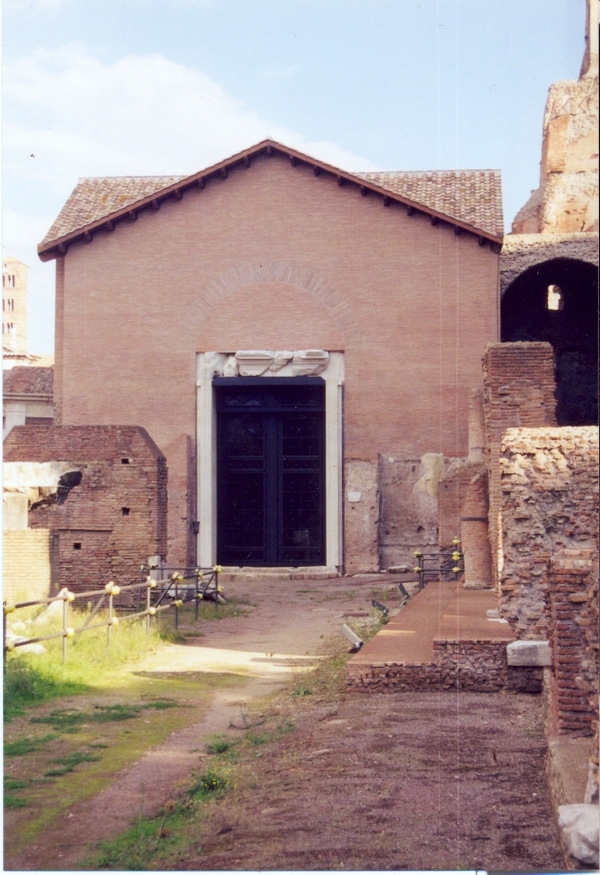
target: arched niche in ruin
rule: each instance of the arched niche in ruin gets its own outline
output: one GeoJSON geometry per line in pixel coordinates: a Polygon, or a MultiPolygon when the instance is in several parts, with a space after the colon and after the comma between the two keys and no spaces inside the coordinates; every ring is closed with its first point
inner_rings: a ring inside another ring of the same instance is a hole
{"type": "Polygon", "coordinates": [[[559,425],[592,425],[598,423],[598,272],[594,265],[576,259],[558,258],[534,265],[519,275],[506,289],[501,301],[501,341],[506,342],[529,341],[545,341],[551,343],[554,349],[557,390],[557,420],[559,425]]]}

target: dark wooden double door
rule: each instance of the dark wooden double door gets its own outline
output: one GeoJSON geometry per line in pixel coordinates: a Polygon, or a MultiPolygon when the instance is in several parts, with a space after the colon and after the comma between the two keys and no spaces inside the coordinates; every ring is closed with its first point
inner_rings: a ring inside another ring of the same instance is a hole
{"type": "Polygon", "coordinates": [[[296,566],[325,564],[324,382],[319,378],[222,378],[215,380],[217,418],[217,556],[219,564],[241,566],[296,566]]]}

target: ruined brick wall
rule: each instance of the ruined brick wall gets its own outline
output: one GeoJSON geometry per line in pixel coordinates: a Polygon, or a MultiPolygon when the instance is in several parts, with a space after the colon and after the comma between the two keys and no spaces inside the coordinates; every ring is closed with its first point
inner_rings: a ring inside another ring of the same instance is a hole
{"type": "Polygon", "coordinates": [[[10,603],[27,600],[48,598],[56,592],[53,582],[57,574],[57,537],[48,529],[37,529],[5,530],[3,534],[3,598],[10,603]]]}
{"type": "Polygon", "coordinates": [[[492,549],[492,568],[494,584],[498,585],[498,558],[500,547],[500,533],[498,522],[502,499],[499,462],[502,435],[508,428],[529,427],[539,427],[556,424],[555,409],[555,384],[552,346],[547,343],[537,342],[490,344],[486,347],[483,363],[484,392],[483,397],[489,496],[489,533],[492,549]]]}
{"type": "Polygon", "coordinates": [[[59,572],[58,585],[82,591],[103,586],[110,578],[121,585],[137,581],[140,567],[149,555],[166,555],[167,495],[167,471],[165,458],[144,430],[135,426],[109,426],[55,427],[26,426],[13,429],[4,446],[6,461],[68,461],[83,474],[82,483],[70,491],[65,504],[36,508],[29,512],[29,526],[34,529],[50,529],[58,535],[59,572]]]}
{"type": "Polygon", "coordinates": [[[504,690],[515,692],[540,692],[542,683],[542,669],[538,667],[512,667],[507,664],[506,640],[499,642],[476,640],[466,640],[456,641],[439,639],[434,641],[434,655],[432,663],[411,665],[391,662],[369,665],[348,663],[347,674],[348,689],[358,692],[416,692],[447,691],[453,689],[476,692],[497,692],[504,690]]]}
{"type": "Polygon", "coordinates": [[[592,578],[592,559],[594,550],[565,549],[558,552],[551,561],[548,576],[547,602],[549,611],[549,640],[552,653],[551,714],[554,733],[575,736],[591,736],[598,729],[598,664],[597,587],[592,578]]]}
{"type": "Polygon", "coordinates": [[[519,638],[544,639],[549,633],[549,617],[545,608],[547,589],[547,566],[554,555],[563,548],[597,550],[598,528],[598,427],[510,429],[504,434],[499,470],[501,476],[502,552],[503,559],[500,582],[501,613],[511,624],[519,638]]]}

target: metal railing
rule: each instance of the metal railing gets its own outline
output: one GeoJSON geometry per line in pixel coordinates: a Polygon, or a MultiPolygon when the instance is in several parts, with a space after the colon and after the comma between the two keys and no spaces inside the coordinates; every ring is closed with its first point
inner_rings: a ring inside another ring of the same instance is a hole
{"type": "MultiPolygon", "coordinates": [[[[449,570],[444,565],[428,566],[427,563],[437,561],[439,564],[440,556],[439,552],[433,553],[428,553],[420,551],[415,551],[413,555],[416,559],[418,564],[413,568],[413,572],[417,574],[419,578],[419,591],[424,588],[426,575],[436,575],[449,570]]],[[[459,548],[461,543],[460,539],[455,537],[452,542],[454,548],[451,557],[453,564],[451,570],[457,581],[464,570],[464,557],[459,548]]]]}
{"type": "Polygon", "coordinates": [[[198,619],[199,600],[211,597],[217,605],[224,602],[218,580],[220,565],[209,569],[189,569],[153,568],[143,565],[140,569],[140,582],[120,587],[111,581],[102,589],[75,593],[65,588],[57,596],[12,604],[3,602],[3,661],[5,670],[7,653],[26,645],[62,638],[62,653],[63,665],[67,660],[67,642],[76,635],[101,627],[107,627],[107,649],[110,649],[112,629],[121,622],[145,618],[147,635],[149,634],[151,619],[162,612],[169,610],[175,610],[175,628],[178,628],[179,610],[186,602],[195,601],[195,619],[198,619]],[[49,605],[62,601],[61,628],[56,633],[7,642],[8,629],[7,616],[17,610],[42,605],[49,605]],[[69,625],[69,609],[78,599],[98,599],[82,626],[74,627],[69,625]],[[137,594],[136,605],[133,611],[115,604],[115,598],[128,592],[137,594]],[[107,603],[107,617],[96,622],[92,621],[107,603]],[[164,579],[164,573],[173,571],[169,579],[164,579]]]}

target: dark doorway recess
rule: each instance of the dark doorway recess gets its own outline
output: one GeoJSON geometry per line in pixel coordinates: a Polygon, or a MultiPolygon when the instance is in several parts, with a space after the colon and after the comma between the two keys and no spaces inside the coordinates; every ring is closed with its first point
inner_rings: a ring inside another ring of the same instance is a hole
{"type": "Polygon", "coordinates": [[[217,561],[223,565],[246,566],[300,566],[325,564],[325,443],[324,439],[325,385],[321,378],[217,378],[214,382],[217,416],[217,561]]]}
{"type": "Polygon", "coordinates": [[[595,267],[585,262],[569,259],[555,259],[531,267],[514,280],[503,295],[501,307],[501,338],[503,342],[528,341],[547,341],[554,347],[558,425],[593,425],[598,423],[598,273],[595,267]]]}

